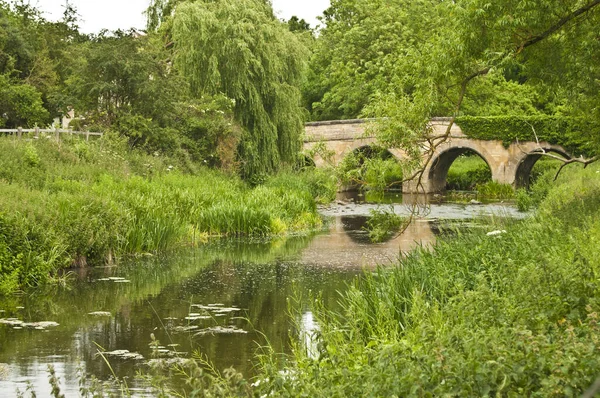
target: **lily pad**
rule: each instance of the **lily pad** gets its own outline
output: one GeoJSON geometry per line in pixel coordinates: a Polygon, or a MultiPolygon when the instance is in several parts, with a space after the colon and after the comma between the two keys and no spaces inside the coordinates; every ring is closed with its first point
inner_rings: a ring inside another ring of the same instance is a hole
{"type": "Polygon", "coordinates": [[[8,318],[6,319],[0,319],[0,324],[5,324],[11,326],[15,329],[32,328],[38,330],[45,330],[50,327],[55,327],[60,325],[56,322],[50,321],[44,321],[27,323],[15,318],[8,318]]]}
{"type": "Polygon", "coordinates": [[[212,319],[212,317],[210,316],[202,316],[198,315],[200,316],[190,316],[183,318],[186,320],[192,321],[195,320],[205,320],[212,319]]]}
{"type": "Polygon", "coordinates": [[[102,317],[110,317],[113,315],[109,312],[103,311],[94,311],[96,312],[92,312],[88,313],[88,315],[102,317]]]}
{"type": "Polygon", "coordinates": [[[39,330],[44,330],[51,327],[55,327],[59,326],[59,323],[51,321],[39,321],[41,322],[24,323],[22,324],[23,326],[33,328],[39,330]]]}
{"type": "Polygon", "coordinates": [[[12,326],[19,326],[23,324],[24,322],[18,319],[14,318],[9,318],[5,319],[0,319],[0,324],[4,324],[12,326]]]}
{"type": "Polygon", "coordinates": [[[223,307],[220,303],[217,307],[217,304],[202,305],[200,304],[192,304],[192,307],[198,308],[203,310],[212,312],[217,313],[226,313],[230,312],[241,311],[241,309],[236,307],[223,307]]]}
{"type": "Polygon", "coordinates": [[[102,355],[108,357],[112,357],[129,360],[129,359],[136,360],[143,360],[144,358],[141,354],[128,351],[129,350],[115,350],[113,351],[109,351],[96,354],[96,356],[102,355]]]}
{"type": "Polygon", "coordinates": [[[171,329],[174,332],[187,332],[199,329],[199,326],[195,325],[191,325],[187,326],[176,326],[171,329]]]}
{"type": "Polygon", "coordinates": [[[245,334],[249,333],[245,330],[237,328],[233,326],[226,327],[218,326],[203,329],[194,334],[194,337],[199,336],[209,335],[222,334],[245,334]]]}

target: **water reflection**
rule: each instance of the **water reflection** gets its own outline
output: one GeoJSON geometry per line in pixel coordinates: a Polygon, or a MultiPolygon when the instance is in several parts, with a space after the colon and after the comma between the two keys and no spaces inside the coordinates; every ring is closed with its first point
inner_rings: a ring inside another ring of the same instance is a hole
{"type": "MultiPolygon", "coordinates": [[[[372,245],[364,238],[365,232],[360,229],[365,217],[344,217],[333,218],[327,232],[311,237],[298,237],[270,242],[251,242],[224,240],[198,249],[182,251],[170,256],[140,258],[122,266],[90,269],[81,272],[78,279],[69,289],[53,289],[4,298],[0,302],[0,318],[17,318],[27,322],[48,320],[58,322],[61,326],[46,330],[15,329],[7,325],[0,325],[0,364],[4,363],[8,374],[0,379],[0,396],[14,396],[17,387],[23,392],[27,381],[31,382],[39,396],[50,396],[46,370],[48,364],[54,365],[66,396],[78,395],[77,369],[101,379],[109,379],[111,372],[102,358],[97,355],[99,347],[108,351],[123,350],[141,354],[147,359],[152,358],[151,334],[168,350],[189,353],[197,350],[208,356],[219,369],[233,366],[247,375],[253,375],[253,355],[259,344],[266,344],[265,337],[277,352],[290,353],[289,335],[309,341],[316,328],[310,306],[310,298],[318,295],[326,307],[334,309],[338,306],[339,291],[343,291],[349,282],[374,266],[393,262],[401,251],[408,251],[418,243],[429,244],[436,239],[428,222],[416,222],[402,235],[381,244],[372,245]],[[297,312],[303,315],[297,324],[289,320],[288,299],[299,296],[297,312]],[[212,305],[221,310],[228,306],[232,311],[205,310],[212,305]],[[110,314],[106,316],[90,315],[98,311],[110,314]]],[[[132,378],[145,361],[111,359],[111,366],[118,376],[132,378]]],[[[131,379],[129,385],[137,387],[131,379]]]]}

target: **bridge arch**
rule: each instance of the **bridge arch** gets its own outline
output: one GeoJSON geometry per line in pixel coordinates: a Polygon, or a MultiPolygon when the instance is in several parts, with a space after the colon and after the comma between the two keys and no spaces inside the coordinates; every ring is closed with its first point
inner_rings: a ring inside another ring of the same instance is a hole
{"type": "Polygon", "coordinates": [[[429,167],[424,176],[427,180],[428,188],[428,192],[444,192],[446,188],[448,172],[450,168],[456,159],[463,154],[472,153],[480,157],[487,165],[494,179],[494,169],[493,164],[490,163],[493,159],[489,153],[483,148],[467,144],[468,145],[451,146],[442,150],[435,154],[429,167]]]}
{"type": "Polygon", "coordinates": [[[372,158],[376,156],[380,156],[384,159],[388,159],[393,158],[399,160],[395,154],[389,149],[372,143],[370,144],[365,144],[352,150],[351,154],[362,154],[366,158],[372,158]]]}
{"type": "Polygon", "coordinates": [[[347,154],[345,158],[340,161],[340,168],[344,174],[351,176],[350,180],[358,183],[345,186],[343,190],[351,190],[370,189],[378,187],[384,187],[398,189],[402,189],[402,180],[403,174],[401,164],[396,153],[392,150],[383,146],[374,143],[360,146],[347,154]]]}
{"type": "Polygon", "coordinates": [[[563,148],[559,146],[547,145],[522,154],[522,155],[518,161],[515,174],[515,188],[529,188],[530,176],[533,168],[537,161],[543,157],[542,151],[555,154],[567,159],[571,158],[571,155],[563,148]]]}

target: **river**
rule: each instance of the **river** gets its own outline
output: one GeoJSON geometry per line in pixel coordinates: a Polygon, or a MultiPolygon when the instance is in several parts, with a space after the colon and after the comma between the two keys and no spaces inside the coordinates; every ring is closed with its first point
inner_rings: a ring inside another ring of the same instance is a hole
{"type": "MultiPolygon", "coordinates": [[[[378,265],[389,266],[395,262],[400,252],[406,252],[418,245],[432,245],[440,233],[440,219],[464,220],[487,214],[518,216],[514,209],[501,205],[434,205],[428,208],[426,218],[414,221],[403,234],[380,244],[371,244],[362,228],[373,205],[340,203],[320,210],[330,220],[325,230],[312,236],[292,237],[268,242],[224,239],[198,248],[180,250],[167,256],[146,256],[129,260],[118,266],[80,270],[68,274],[69,280],[65,287],[55,286],[0,299],[0,357],[0,397],[15,396],[17,389],[24,392],[29,383],[38,396],[50,396],[47,368],[52,365],[61,381],[61,390],[67,397],[78,396],[80,374],[106,380],[114,372],[119,378],[126,377],[135,394],[143,395],[143,385],[135,381],[136,371],[143,370],[152,356],[189,356],[193,351],[206,355],[220,370],[232,366],[248,376],[253,376],[253,356],[259,346],[269,342],[276,352],[290,353],[290,338],[297,339],[316,327],[310,305],[317,298],[327,308],[336,309],[340,293],[355,279],[378,265]],[[111,368],[98,353],[103,351],[118,354],[126,354],[112,357],[105,353],[111,368]],[[289,305],[298,315],[294,323],[289,315],[289,305]],[[150,345],[154,338],[161,347],[153,349],[150,345]],[[35,323],[42,321],[54,322],[58,325],[35,323]]],[[[392,204],[397,212],[408,211],[402,204],[392,204]]]]}

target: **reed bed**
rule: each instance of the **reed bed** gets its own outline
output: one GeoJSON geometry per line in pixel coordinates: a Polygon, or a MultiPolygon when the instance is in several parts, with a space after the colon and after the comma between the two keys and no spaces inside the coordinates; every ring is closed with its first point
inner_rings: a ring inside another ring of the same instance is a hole
{"type": "Polygon", "coordinates": [[[291,173],[267,181],[266,185],[252,188],[237,177],[200,167],[189,168],[189,162],[131,151],[119,140],[109,138],[89,143],[72,140],[58,143],[51,139],[23,142],[0,138],[0,223],[0,293],[6,293],[22,287],[33,286],[47,280],[60,268],[112,262],[124,255],[139,253],[164,251],[175,246],[198,243],[198,237],[221,236],[256,236],[263,237],[292,233],[304,233],[321,227],[321,219],[317,216],[315,200],[310,193],[318,182],[305,174],[291,173]]]}

